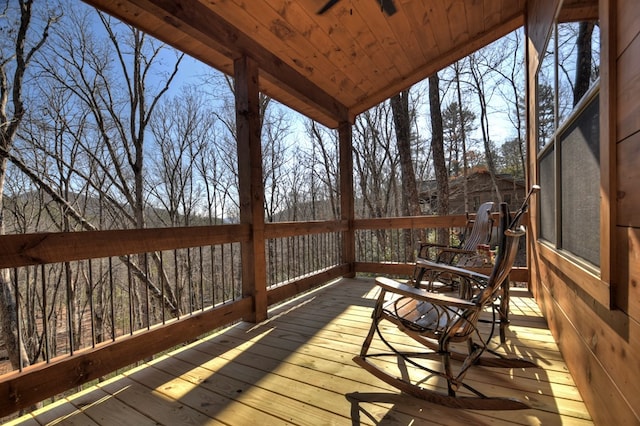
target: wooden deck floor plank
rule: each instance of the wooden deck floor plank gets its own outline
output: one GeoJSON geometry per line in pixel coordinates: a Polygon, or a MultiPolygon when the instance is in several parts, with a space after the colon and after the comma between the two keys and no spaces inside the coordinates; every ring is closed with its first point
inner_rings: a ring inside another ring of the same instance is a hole
{"type": "MultiPolygon", "coordinates": [[[[48,425],[61,424],[73,426],[77,425],[98,426],[98,424],[71,403],[66,399],[62,399],[38,409],[26,417],[35,419],[40,425],[48,425]]],[[[30,419],[28,423],[22,423],[20,418],[15,421],[15,424],[31,424],[30,419]]]]}
{"type": "MultiPolygon", "coordinates": [[[[261,395],[252,402],[243,399],[244,404],[254,404],[262,409],[267,405],[272,406],[270,410],[276,410],[284,415],[292,416],[295,412],[295,417],[289,417],[289,421],[296,421],[300,424],[313,424],[331,420],[326,411],[334,412],[339,411],[344,412],[347,401],[344,395],[332,395],[325,389],[318,389],[318,384],[314,376],[306,375],[302,381],[293,379],[289,380],[269,371],[265,371],[266,367],[259,362],[255,368],[244,365],[231,365],[234,361],[227,362],[220,358],[211,358],[204,352],[194,357],[197,351],[184,352],[185,361],[180,360],[186,365],[194,366],[205,375],[213,375],[211,389],[218,388],[218,380],[225,380],[224,376],[228,374],[238,377],[242,377],[248,381],[257,381],[249,386],[254,393],[258,388],[270,393],[266,396],[261,395]],[[298,407],[291,407],[292,389],[296,390],[293,399],[302,399],[302,405],[298,407]],[[316,411],[313,415],[309,415],[310,410],[316,411]],[[320,403],[319,410],[314,409],[320,403]]],[[[376,409],[373,413],[381,418],[387,413],[387,409],[376,409]]],[[[338,414],[334,420],[339,420],[338,424],[349,420],[342,415],[338,414]]],[[[404,418],[396,418],[404,424],[411,420],[405,414],[404,418]]],[[[173,362],[171,366],[167,365],[164,367],[171,368],[177,366],[173,362]]],[[[369,420],[362,424],[372,424],[369,420]]]]}
{"type": "MultiPolygon", "coordinates": [[[[514,349],[513,353],[523,356],[525,352],[534,350],[537,351],[544,351],[540,356],[530,355],[534,358],[540,358],[546,360],[552,359],[561,360],[562,358],[560,354],[556,343],[550,338],[538,338],[539,335],[523,332],[523,327],[507,330],[507,340],[504,347],[508,347],[512,346],[514,349]]],[[[355,336],[360,336],[367,332],[370,325],[370,315],[367,323],[362,322],[348,318],[341,317],[332,322],[331,332],[347,334],[352,334],[355,336]]],[[[289,317],[289,323],[299,326],[309,326],[312,330],[316,328],[314,318],[307,316],[303,313],[289,317]]],[[[497,337],[494,337],[494,342],[498,343],[497,337]]],[[[488,324],[485,328],[489,328],[488,324]]]]}
{"type": "MultiPolygon", "coordinates": [[[[143,414],[151,418],[159,424],[165,425],[192,424],[224,425],[223,423],[209,417],[204,414],[189,407],[177,400],[170,398],[155,390],[145,386],[126,376],[122,376],[119,380],[111,382],[105,385],[99,385],[100,388],[113,395],[126,404],[135,408],[143,414]]],[[[115,423],[105,423],[108,424],[117,424],[115,423]]]]}
{"type": "MultiPolygon", "coordinates": [[[[293,322],[282,322],[273,332],[279,334],[281,339],[293,340],[299,343],[304,343],[310,345],[330,348],[336,350],[341,350],[351,357],[359,352],[360,346],[364,338],[364,334],[353,333],[353,330],[348,331],[325,330],[293,322]]],[[[537,348],[516,347],[514,355],[532,358],[534,362],[541,360],[541,364],[548,370],[556,370],[561,373],[566,374],[567,371],[566,366],[557,352],[549,351],[537,348]]],[[[238,328],[234,328],[234,330],[230,330],[227,336],[234,335],[238,332],[240,337],[242,333],[238,328]]],[[[399,335],[390,337],[392,342],[397,342],[405,337],[399,335]]],[[[392,330],[396,327],[386,325],[386,329],[392,330]]],[[[246,325],[246,331],[252,326],[246,325]]],[[[516,343],[512,341],[510,344],[516,343]]]]}
{"type": "Polygon", "coordinates": [[[40,426],[41,424],[35,418],[30,415],[26,415],[19,418],[8,421],[3,424],[6,426],[40,426]]]}
{"type": "MultiPolygon", "coordinates": [[[[254,351],[259,355],[270,352],[261,346],[267,343],[267,339],[263,339],[258,343],[253,343],[248,347],[244,347],[240,341],[234,340],[227,341],[229,351],[235,349],[239,351],[238,356],[242,352],[245,359],[247,354],[254,351]]],[[[314,360],[298,360],[297,357],[303,350],[302,348],[290,347],[281,347],[282,356],[290,355],[288,359],[289,362],[298,363],[302,365],[310,365],[314,360]]],[[[496,387],[496,380],[500,388],[506,385],[495,377],[501,377],[493,373],[488,374],[480,372],[474,372],[473,369],[469,376],[471,380],[476,376],[485,381],[489,378],[493,378],[494,382],[488,384],[496,387]]],[[[531,381],[531,385],[530,390],[518,383],[519,387],[529,391],[536,399],[545,398],[536,396],[542,392],[539,388],[540,379],[536,378],[531,381]]],[[[571,398],[576,387],[570,386],[563,387],[561,386],[555,386],[551,388],[557,399],[558,394],[564,392],[567,397],[571,398]]],[[[325,361],[320,368],[336,375],[341,374],[336,371],[343,366],[335,368],[328,367],[325,361]]],[[[565,406],[565,409],[572,411],[572,415],[582,410],[584,407],[581,402],[576,409],[571,410],[565,406]]],[[[314,356],[319,356],[324,350],[314,349],[314,356]]],[[[283,339],[277,336],[273,336],[277,338],[278,345],[282,346],[283,339]]],[[[330,357],[334,349],[331,349],[329,354],[325,358],[330,357]]],[[[216,346],[216,350],[220,350],[220,342],[216,346]]],[[[553,402],[554,398],[547,398],[547,401],[553,402]]],[[[249,364],[258,361],[249,359],[249,364]]],[[[545,404],[537,402],[543,409],[545,404]]],[[[497,392],[493,392],[486,391],[490,394],[494,394],[497,392]]],[[[533,374],[541,375],[539,371],[533,374]]],[[[545,384],[545,379],[540,382],[545,384]]],[[[350,380],[356,380],[353,376],[350,380]]],[[[233,353],[228,356],[234,357],[233,353]]],[[[491,371],[496,369],[487,369],[491,371]]],[[[549,411],[555,411],[553,409],[549,411]]],[[[368,378],[363,379],[367,380],[368,378]]]]}
{"type": "MultiPolygon", "coordinates": [[[[346,365],[339,363],[329,366],[327,360],[321,360],[316,369],[311,368],[309,363],[315,363],[316,359],[299,360],[301,365],[284,360],[279,353],[273,354],[278,349],[259,343],[253,343],[256,352],[250,351],[246,348],[238,349],[231,347],[221,355],[216,355],[219,351],[215,349],[214,354],[207,353],[205,348],[213,346],[199,345],[184,353],[184,357],[188,356],[192,365],[198,365],[238,377],[242,377],[247,381],[256,381],[257,385],[276,392],[281,392],[285,389],[296,389],[294,398],[300,398],[309,404],[318,404],[322,410],[349,410],[352,403],[346,396],[352,394],[355,388],[353,380],[343,378],[339,370],[345,368],[352,370],[360,376],[357,389],[367,395],[386,395],[382,392],[395,391],[393,388],[381,382],[382,386],[374,386],[367,383],[375,380],[365,371],[355,365],[346,365]],[[254,369],[255,376],[245,376],[254,369]],[[194,354],[199,351],[203,351],[199,357],[194,354]]],[[[403,420],[405,425],[416,418],[426,420],[433,415],[425,416],[424,408],[425,402],[411,397],[410,401],[406,401],[402,410],[396,408],[395,420],[403,420]]],[[[461,411],[452,416],[467,425],[471,421],[477,422],[483,416],[473,413],[465,413],[461,411]]],[[[382,402],[375,407],[370,407],[370,413],[385,414],[389,410],[383,397],[382,402]]],[[[437,410],[442,410],[441,406],[433,406],[437,410]]],[[[452,424],[448,420],[442,424],[452,424]]],[[[434,419],[432,424],[439,424],[434,419]]]]}
{"type": "Polygon", "coordinates": [[[100,388],[93,387],[85,391],[74,395],[67,400],[89,417],[97,424],[103,424],[107,423],[118,424],[134,424],[142,426],[148,425],[151,426],[157,425],[156,421],[144,415],[132,407],[122,402],[115,396],[108,393],[100,388]]]}
{"type": "MultiPolygon", "coordinates": [[[[172,357],[164,357],[160,360],[155,362],[146,369],[127,376],[149,388],[153,389],[214,419],[226,424],[231,424],[235,422],[242,424],[249,424],[253,422],[257,424],[287,424],[286,420],[257,409],[245,403],[255,392],[251,385],[244,386],[236,381],[221,383],[220,377],[216,376],[211,372],[207,375],[200,375],[192,369],[184,370],[184,364],[172,357]],[[214,392],[207,382],[215,381],[216,388],[222,388],[224,392],[214,392]],[[167,368],[173,364],[182,364],[171,368],[167,368]],[[170,369],[171,373],[167,372],[163,367],[170,369]]],[[[263,398],[257,398],[259,402],[263,398]]]]}
{"type": "MultiPolygon", "coordinates": [[[[180,352],[176,357],[192,365],[207,369],[210,374],[215,374],[215,380],[221,379],[223,375],[227,378],[232,377],[249,385],[249,391],[242,393],[242,398],[248,392],[259,394],[254,399],[253,403],[260,406],[269,405],[269,412],[281,416],[293,416],[288,419],[298,424],[303,424],[306,420],[310,424],[315,424],[334,421],[339,423],[349,420],[345,416],[347,402],[343,395],[339,395],[317,386],[312,376],[305,377],[303,382],[278,375],[269,369],[270,364],[266,363],[264,359],[257,359],[252,362],[240,360],[246,356],[241,352],[227,355],[217,356],[193,349],[187,352],[180,352]]],[[[246,405],[252,403],[245,400],[246,405]]]]}
{"type": "MultiPolygon", "coordinates": [[[[141,424],[146,421],[168,424],[363,424],[403,425],[418,424],[465,425],[469,424],[518,425],[557,424],[592,425],[589,416],[535,302],[524,290],[512,291],[512,322],[507,331],[505,350],[532,356],[544,369],[509,370],[472,367],[465,380],[490,395],[529,398],[535,408],[516,411],[475,411],[450,409],[401,394],[396,389],[377,379],[352,361],[368,330],[377,291],[372,280],[344,279],[334,284],[309,293],[271,310],[269,320],[259,325],[241,323],[179,349],[70,399],[77,405],[61,402],[50,411],[44,410],[35,418],[43,424],[58,417],[72,424],[141,424]],[[108,420],[106,413],[119,407],[124,410],[135,409],[137,422],[114,417],[108,420]]],[[[391,338],[393,342],[410,349],[419,346],[399,333],[391,338]]],[[[381,365],[393,372],[397,363],[387,362],[381,365]]],[[[25,425],[35,417],[25,416],[25,425]]]]}

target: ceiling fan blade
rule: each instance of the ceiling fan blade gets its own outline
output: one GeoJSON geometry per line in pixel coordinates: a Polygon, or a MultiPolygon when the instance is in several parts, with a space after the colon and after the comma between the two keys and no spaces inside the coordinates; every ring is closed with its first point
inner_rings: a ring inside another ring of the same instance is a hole
{"type": "Polygon", "coordinates": [[[393,2],[393,0],[380,0],[381,5],[382,9],[387,15],[391,16],[397,12],[397,10],[393,2]]]}
{"type": "Polygon", "coordinates": [[[324,13],[336,4],[339,0],[330,0],[316,13],[319,15],[323,14],[324,13]]]}

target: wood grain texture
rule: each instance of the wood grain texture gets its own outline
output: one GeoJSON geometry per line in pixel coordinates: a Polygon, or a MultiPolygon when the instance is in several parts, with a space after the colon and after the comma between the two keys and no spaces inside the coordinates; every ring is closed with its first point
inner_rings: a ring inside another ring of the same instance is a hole
{"type": "Polygon", "coordinates": [[[617,213],[616,224],[619,226],[630,226],[640,228],[640,191],[638,191],[638,182],[640,182],[640,168],[638,162],[638,158],[640,158],[640,131],[632,135],[621,142],[617,144],[617,157],[616,178],[618,187],[616,196],[617,200],[617,213]]]}
{"type": "MultiPolygon", "coordinates": [[[[371,312],[377,291],[371,280],[348,280],[344,279],[271,310],[269,321],[259,324],[240,323],[166,355],[77,395],[70,396],[57,410],[69,420],[84,418],[101,425],[115,424],[100,418],[110,407],[121,409],[122,425],[148,423],[145,418],[163,424],[364,424],[424,424],[447,425],[490,424],[502,425],[525,424],[560,424],[593,425],[592,421],[540,312],[530,293],[520,289],[513,289],[512,322],[507,331],[507,344],[501,350],[533,358],[543,369],[503,369],[472,367],[467,376],[469,382],[489,394],[501,393],[528,400],[534,408],[522,411],[482,411],[451,409],[422,401],[406,395],[378,380],[350,360],[357,353],[369,327],[371,312]],[[139,423],[126,420],[128,414],[139,423]]],[[[401,333],[394,333],[388,338],[408,350],[417,349],[416,344],[401,333]]],[[[35,418],[55,421],[53,415],[42,409],[35,418]]],[[[386,362],[382,366],[392,372],[396,363],[386,362]]],[[[384,350],[380,342],[374,342],[375,350],[384,350]]]]}
{"type": "Polygon", "coordinates": [[[339,2],[323,15],[318,15],[318,2],[314,0],[275,0],[267,2],[253,2],[238,0],[203,2],[192,0],[127,0],[115,2],[108,0],[85,0],[91,4],[147,31],[154,36],[178,48],[229,75],[233,74],[233,61],[243,55],[251,56],[260,67],[260,90],[292,108],[332,128],[337,128],[344,119],[352,120],[355,116],[470,53],[524,24],[526,0],[457,0],[429,2],[406,0],[393,0],[398,12],[391,16],[382,12],[378,3],[372,0],[352,0],[339,2]]]}
{"type": "Polygon", "coordinates": [[[0,267],[4,268],[49,263],[115,256],[166,250],[248,241],[250,236],[248,225],[220,225],[219,226],[168,228],[154,228],[139,230],[90,231],[84,232],[23,234],[3,235],[0,239],[0,267]]]}

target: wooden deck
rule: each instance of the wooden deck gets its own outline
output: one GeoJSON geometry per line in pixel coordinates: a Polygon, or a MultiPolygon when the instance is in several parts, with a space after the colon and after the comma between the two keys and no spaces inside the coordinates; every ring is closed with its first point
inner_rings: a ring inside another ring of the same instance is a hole
{"type": "Polygon", "coordinates": [[[273,310],[269,321],[256,325],[241,323],[53,404],[10,423],[24,425],[53,424],[103,425],[190,425],[213,424],[240,425],[278,425],[355,424],[406,425],[430,424],[451,425],[485,424],[570,425],[593,424],[577,389],[534,301],[528,292],[518,289],[512,291],[511,308],[512,322],[507,332],[507,348],[535,360],[543,368],[524,370],[503,370],[475,367],[468,374],[468,379],[491,395],[515,397],[527,401],[534,408],[520,411],[476,411],[449,409],[400,394],[359,367],[352,361],[367,331],[376,291],[373,281],[342,279],[273,310]]]}

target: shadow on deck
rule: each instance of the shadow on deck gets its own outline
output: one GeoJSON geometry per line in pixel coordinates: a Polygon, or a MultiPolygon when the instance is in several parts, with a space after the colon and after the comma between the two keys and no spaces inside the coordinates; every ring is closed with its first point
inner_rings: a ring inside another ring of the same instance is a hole
{"type": "Polygon", "coordinates": [[[514,397],[528,402],[534,408],[517,411],[478,411],[450,409],[400,394],[353,363],[352,357],[357,354],[369,326],[376,290],[372,279],[341,279],[272,310],[268,321],[258,324],[240,323],[97,385],[16,420],[13,424],[151,425],[212,424],[242,425],[313,424],[376,424],[384,425],[435,424],[447,425],[486,424],[593,424],[571,376],[534,300],[525,289],[513,289],[511,293],[511,321],[504,350],[532,359],[543,368],[502,370],[474,366],[466,379],[490,395],[514,397]]]}

